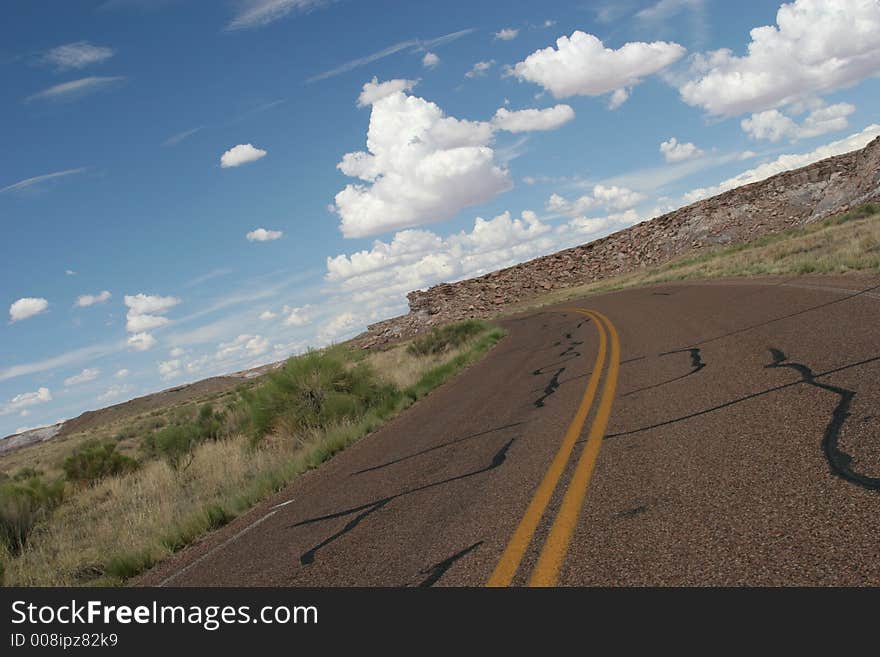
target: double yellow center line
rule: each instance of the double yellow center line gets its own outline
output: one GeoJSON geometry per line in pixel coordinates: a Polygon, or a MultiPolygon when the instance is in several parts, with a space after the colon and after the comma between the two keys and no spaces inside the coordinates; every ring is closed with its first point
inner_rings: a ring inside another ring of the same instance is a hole
{"type": "Polygon", "coordinates": [[[616,329],[605,315],[595,310],[576,309],[572,311],[592,319],[598,331],[599,343],[595,362],[583,398],[558,450],[533,496],[522,518],[486,585],[498,587],[510,585],[531,542],[539,523],[566,468],[593,404],[605,364],[610,341],[610,356],[601,397],[589,431],[587,440],[565,493],[560,507],[528,582],[530,586],[554,586],[556,582],[574,532],[611,412],[617,382],[620,356],[620,344],[616,329]]]}

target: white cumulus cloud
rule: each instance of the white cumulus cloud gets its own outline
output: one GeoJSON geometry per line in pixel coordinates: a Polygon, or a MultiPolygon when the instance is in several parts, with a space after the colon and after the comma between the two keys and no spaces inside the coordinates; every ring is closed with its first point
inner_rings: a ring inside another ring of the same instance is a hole
{"type": "Polygon", "coordinates": [[[150,295],[142,293],[134,295],[125,295],[124,302],[131,312],[135,314],[163,314],[167,312],[172,308],[180,303],[180,298],[169,296],[150,295]]]}
{"type": "Polygon", "coordinates": [[[565,98],[576,95],[597,96],[614,92],[613,105],[618,107],[628,96],[628,90],[641,82],[643,78],[661,71],[685,55],[685,49],[677,43],[665,42],[629,42],[617,49],[607,48],[596,36],[576,30],[570,37],[562,36],[556,40],[556,48],[551,46],[533,53],[512,68],[512,72],[517,78],[539,84],[557,98],[565,98]]]}
{"type": "Polygon", "coordinates": [[[690,77],[680,85],[680,93],[685,103],[703,108],[711,115],[730,116],[780,107],[805,98],[851,86],[866,78],[876,76],[880,67],[880,3],[875,0],[796,0],[781,5],[776,15],[776,25],[757,27],[751,30],[746,55],[738,56],[728,49],[713,51],[693,57],[690,77]]]}
{"type": "Polygon", "coordinates": [[[146,314],[136,315],[129,313],[126,325],[126,331],[136,333],[153,330],[159,328],[168,324],[170,320],[164,316],[146,314]]]}
{"type": "Polygon", "coordinates": [[[145,350],[150,348],[157,342],[148,332],[168,324],[170,320],[162,315],[181,302],[179,298],[171,296],[148,295],[143,293],[135,295],[124,295],[124,303],[128,307],[126,329],[130,333],[137,334],[129,338],[129,345],[138,350],[145,350]],[[139,336],[144,336],[135,340],[139,336]]]}
{"type": "Polygon", "coordinates": [[[243,334],[229,342],[219,344],[215,356],[216,360],[224,361],[246,357],[255,357],[266,353],[269,349],[270,342],[268,338],[258,335],[243,334]]]}
{"type": "Polygon", "coordinates": [[[705,153],[691,142],[679,142],[674,136],[668,140],[661,143],[659,149],[664,156],[667,162],[678,162],[699,157],[705,153]]]}
{"type": "Polygon", "coordinates": [[[258,228],[252,231],[251,231],[246,234],[246,239],[251,242],[260,242],[273,241],[279,239],[283,236],[283,231],[269,230],[262,228],[258,228]]]}
{"type": "Polygon", "coordinates": [[[387,81],[381,82],[374,76],[372,80],[364,84],[357,100],[357,107],[366,107],[372,105],[387,96],[401,92],[410,91],[416,84],[416,80],[400,79],[392,79],[387,81]]]}
{"type": "Polygon", "coordinates": [[[283,310],[285,316],[284,320],[284,324],[288,326],[304,326],[309,324],[314,318],[314,308],[309,305],[299,307],[293,307],[285,306],[283,310]]]}
{"type": "Polygon", "coordinates": [[[241,144],[235,146],[223,153],[220,159],[221,167],[226,168],[236,167],[256,161],[266,156],[267,151],[254,147],[251,143],[241,144]]]}
{"type": "Polygon", "coordinates": [[[159,373],[163,380],[169,380],[178,377],[181,373],[181,361],[178,359],[173,359],[171,360],[159,362],[158,367],[159,373]]]}
{"type": "Polygon", "coordinates": [[[30,318],[47,310],[49,305],[48,301],[44,298],[25,297],[19,299],[10,305],[9,312],[11,322],[15,322],[30,318]]]}
{"type": "Polygon", "coordinates": [[[142,332],[130,336],[127,341],[128,345],[137,351],[147,351],[156,345],[157,341],[150,333],[142,332]]]}
{"type": "Polygon", "coordinates": [[[484,77],[495,64],[495,60],[489,60],[487,61],[479,61],[473,65],[471,69],[465,73],[465,77],[471,79],[479,77],[484,77]]]}
{"type": "Polygon", "coordinates": [[[422,59],[422,65],[426,68],[435,68],[440,62],[440,57],[432,52],[426,52],[422,59]]]}
{"type": "Polygon", "coordinates": [[[519,33],[519,29],[511,28],[504,28],[494,34],[494,38],[497,40],[509,41],[515,39],[519,33]]]}
{"type": "Polygon", "coordinates": [[[131,392],[135,388],[128,384],[123,384],[119,385],[115,385],[110,387],[103,393],[97,397],[97,400],[103,402],[110,400],[117,399],[131,392]]]}
{"type": "MultiPolygon", "coordinates": [[[[360,314],[348,316],[349,330],[346,337],[365,325],[367,320],[374,321],[405,310],[405,297],[408,292],[442,282],[451,282],[480,275],[584,242],[636,222],[640,218],[633,210],[596,217],[576,216],[566,223],[555,227],[540,220],[533,211],[523,211],[518,218],[506,212],[487,220],[477,216],[470,231],[461,231],[444,238],[426,229],[409,229],[397,232],[390,241],[376,240],[370,249],[328,258],[326,279],[352,302],[360,314]]],[[[326,339],[336,339],[340,335],[326,329],[321,335],[326,339]]]]}
{"type": "Polygon", "coordinates": [[[78,297],[75,304],[78,307],[88,307],[99,303],[103,303],[109,300],[112,296],[110,292],[105,290],[96,294],[83,294],[78,297]]]}
{"type": "Polygon", "coordinates": [[[95,380],[100,374],[101,370],[97,368],[85,368],[78,374],[71,376],[64,380],[64,386],[70,386],[77,385],[95,380]]]}
{"type": "Polygon", "coordinates": [[[553,213],[574,217],[592,212],[597,209],[602,208],[610,212],[617,212],[633,208],[646,198],[643,194],[624,187],[598,184],[594,186],[591,193],[583,195],[576,199],[570,200],[558,194],[552,194],[547,203],[547,210],[553,213]]]}
{"type": "Polygon", "coordinates": [[[318,335],[318,339],[321,344],[335,342],[343,338],[351,337],[356,334],[362,325],[358,317],[348,310],[337,315],[325,324],[318,335]]]}
{"type": "Polygon", "coordinates": [[[838,103],[833,105],[819,107],[811,111],[802,122],[798,123],[778,109],[773,109],[753,114],[749,117],[741,121],[741,128],[753,139],[775,142],[785,139],[796,141],[846,129],[848,125],[848,117],[856,111],[855,105],[847,103],[838,103]]]}
{"type": "Polygon", "coordinates": [[[553,130],[576,118],[574,111],[569,105],[559,104],[553,107],[544,109],[528,109],[516,111],[511,111],[504,108],[498,108],[491,123],[498,129],[514,133],[534,131],[553,130]]]}
{"type": "Polygon", "coordinates": [[[49,389],[45,387],[40,387],[37,391],[18,394],[0,407],[0,415],[6,415],[18,412],[21,413],[31,406],[42,404],[52,401],[53,397],[49,389]]]}
{"type": "Polygon", "coordinates": [[[391,230],[449,219],[464,208],[485,202],[512,187],[508,172],[494,161],[495,154],[490,145],[494,131],[491,123],[462,120],[448,116],[434,103],[397,90],[383,95],[373,102],[367,140],[368,151],[346,153],[337,167],[342,173],[361,181],[347,186],[336,195],[334,209],[341,219],[341,229],[345,237],[363,237],[391,230]]]}

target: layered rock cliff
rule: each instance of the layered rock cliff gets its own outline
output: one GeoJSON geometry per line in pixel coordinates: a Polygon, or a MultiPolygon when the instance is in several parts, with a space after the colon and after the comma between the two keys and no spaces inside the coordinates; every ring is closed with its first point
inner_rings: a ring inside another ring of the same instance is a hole
{"type": "Polygon", "coordinates": [[[818,220],[872,200],[880,200],[880,136],[860,150],[833,157],[750,184],[726,192],[630,227],[597,240],[472,279],[440,284],[423,291],[408,293],[409,314],[372,324],[358,340],[365,347],[379,346],[394,340],[411,336],[436,325],[468,318],[490,316],[506,304],[530,298],[546,291],[589,283],[662,263],[690,252],[723,244],[735,244],[818,220]]]}

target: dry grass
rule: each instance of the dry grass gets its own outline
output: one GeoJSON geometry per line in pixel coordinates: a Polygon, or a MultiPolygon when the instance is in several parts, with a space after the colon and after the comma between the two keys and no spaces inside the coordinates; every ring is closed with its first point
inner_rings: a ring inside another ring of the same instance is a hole
{"type": "Polygon", "coordinates": [[[147,551],[154,562],[171,553],[174,544],[163,545],[163,540],[173,538],[173,529],[195,522],[194,518],[207,506],[239,495],[244,484],[266,474],[292,454],[293,445],[290,441],[280,442],[261,450],[251,450],[246,439],[242,437],[226,441],[200,444],[191,468],[177,476],[164,461],[151,461],[136,473],[106,480],[73,496],[55,512],[51,519],[32,536],[30,546],[21,557],[6,560],[6,582],[27,586],[74,585],[115,579],[107,570],[113,555],[136,554],[147,551]]]}
{"type": "MultiPolygon", "coordinates": [[[[67,586],[120,584],[241,513],[382,424],[382,419],[371,414],[360,420],[335,424],[326,430],[282,431],[255,445],[249,436],[237,435],[224,440],[204,442],[197,447],[191,467],[176,473],[162,460],[147,460],[137,472],[107,479],[80,491],[68,487],[69,498],[31,536],[27,548],[19,558],[0,553],[0,562],[5,565],[5,584],[31,586],[67,586]]],[[[488,329],[464,345],[440,355],[417,357],[407,353],[405,344],[365,357],[381,377],[407,391],[399,410],[486,352],[503,333],[488,329]]],[[[49,448],[54,459],[71,449],[52,446],[52,441],[29,449],[49,448]]]]}
{"type": "Polygon", "coordinates": [[[589,284],[555,291],[508,307],[503,314],[511,315],[535,308],[611,291],[650,284],[693,279],[802,274],[840,274],[850,272],[880,272],[880,206],[869,205],[848,213],[802,227],[767,236],[748,243],[679,258],[660,266],[589,284]]]}
{"type": "Polygon", "coordinates": [[[365,360],[371,365],[387,380],[393,383],[403,390],[413,385],[430,370],[466,352],[471,348],[471,343],[450,350],[444,353],[421,356],[414,356],[406,351],[408,343],[402,343],[392,346],[386,350],[370,353],[365,360]]]}
{"type": "Polygon", "coordinates": [[[65,458],[90,441],[97,440],[101,442],[112,441],[116,443],[118,451],[133,458],[142,457],[141,447],[142,439],[151,432],[169,423],[176,414],[195,415],[200,404],[210,401],[221,408],[235,397],[231,391],[198,396],[192,402],[177,403],[161,408],[129,415],[108,414],[109,422],[70,434],[64,433],[45,442],[33,444],[0,455],[0,473],[11,475],[25,468],[32,468],[38,471],[47,479],[54,479],[63,475],[62,466],[65,458]]]}

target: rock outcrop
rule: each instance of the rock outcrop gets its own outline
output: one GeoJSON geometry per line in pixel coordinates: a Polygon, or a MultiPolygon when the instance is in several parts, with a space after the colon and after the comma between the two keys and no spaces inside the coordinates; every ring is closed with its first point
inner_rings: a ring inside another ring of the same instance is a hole
{"type": "Polygon", "coordinates": [[[740,243],[765,235],[812,222],[872,200],[880,200],[880,140],[879,136],[862,149],[827,159],[722,193],[594,241],[475,278],[433,286],[427,290],[409,292],[408,298],[410,310],[408,314],[371,325],[357,340],[364,347],[380,346],[418,333],[437,325],[468,318],[492,316],[504,305],[533,297],[547,291],[596,281],[666,262],[687,253],[719,245],[740,243]]]}

